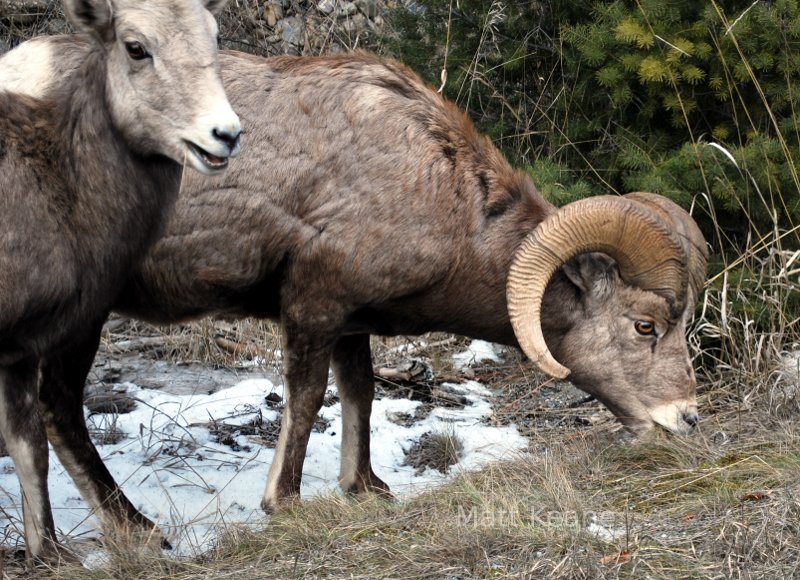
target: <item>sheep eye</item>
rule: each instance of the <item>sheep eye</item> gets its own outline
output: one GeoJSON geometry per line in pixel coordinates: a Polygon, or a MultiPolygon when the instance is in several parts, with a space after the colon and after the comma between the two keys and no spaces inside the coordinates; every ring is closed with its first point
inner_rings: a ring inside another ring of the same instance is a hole
{"type": "Polygon", "coordinates": [[[655,326],[653,322],[644,320],[638,320],[634,322],[635,330],[641,335],[646,336],[655,335],[655,326]]]}
{"type": "Polygon", "coordinates": [[[142,60],[150,56],[150,55],[141,43],[133,41],[134,42],[126,42],[125,47],[127,51],[129,56],[134,60],[142,60]]]}

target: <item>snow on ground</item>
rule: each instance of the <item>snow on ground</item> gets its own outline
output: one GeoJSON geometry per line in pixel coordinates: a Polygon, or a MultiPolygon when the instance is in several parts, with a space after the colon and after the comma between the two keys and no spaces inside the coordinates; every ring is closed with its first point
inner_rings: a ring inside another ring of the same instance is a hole
{"type": "MultiPolygon", "coordinates": [[[[208,548],[214,540],[214,525],[222,523],[262,523],[266,520],[259,505],[274,450],[259,446],[242,435],[237,440],[242,450],[235,453],[230,447],[216,442],[205,425],[213,418],[243,425],[261,413],[264,419],[273,420],[278,414],[266,406],[264,396],[273,392],[283,397],[283,388],[266,379],[249,379],[210,395],[178,396],[129,384],[122,385],[138,402],[133,412],[115,416],[116,428],[126,435],[118,442],[97,447],[107,466],[134,505],[166,531],[177,555],[189,555],[208,548]]],[[[371,421],[372,432],[371,447],[373,468],[400,499],[444,482],[460,469],[473,469],[492,460],[511,457],[527,447],[527,441],[512,427],[488,426],[481,420],[491,414],[490,390],[475,381],[448,385],[464,394],[472,402],[463,409],[435,408],[428,417],[407,427],[394,424],[388,417],[399,412],[413,414],[419,402],[406,399],[383,398],[374,402],[371,421]],[[445,475],[430,469],[416,476],[414,467],[404,465],[405,451],[427,431],[454,433],[464,444],[463,459],[445,475]]],[[[324,432],[312,432],[305,462],[301,493],[304,497],[337,490],[340,451],[341,405],[337,403],[320,411],[331,423],[324,432]]],[[[56,524],[62,535],[89,538],[98,536],[98,523],[51,450],[49,485],[56,524]]],[[[22,528],[19,489],[11,458],[0,458],[0,537],[0,542],[7,545],[18,541],[22,528]]],[[[474,340],[468,351],[455,355],[456,364],[463,366],[486,359],[499,360],[492,344],[474,340]]]]}

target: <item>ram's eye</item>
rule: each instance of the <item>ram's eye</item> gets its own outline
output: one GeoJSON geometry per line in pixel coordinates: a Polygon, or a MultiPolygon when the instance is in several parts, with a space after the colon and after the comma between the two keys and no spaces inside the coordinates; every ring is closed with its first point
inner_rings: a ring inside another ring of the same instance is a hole
{"type": "Polygon", "coordinates": [[[641,335],[646,336],[655,335],[655,324],[651,321],[642,320],[638,320],[634,322],[635,330],[641,335]]]}
{"type": "Polygon", "coordinates": [[[126,42],[125,47],[127,51],[129,56],[134,60],[142,60],[149,57],[150,55],[141,43],[133,41],[134,42],[126,42]]]}

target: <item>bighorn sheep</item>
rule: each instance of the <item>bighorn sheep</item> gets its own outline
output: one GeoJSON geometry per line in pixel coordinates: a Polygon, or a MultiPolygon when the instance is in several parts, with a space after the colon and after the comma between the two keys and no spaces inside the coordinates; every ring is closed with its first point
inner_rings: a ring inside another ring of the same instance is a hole
{"type": "MultiPolygon", "coordinates": [[[[8,87],[0,92],[0,364],[0,432],[13,459],[22,492],[27,554],[31,559],[58,560],[59,552],[48,494],[48,437],[57,450],[72,437],[56,417],[67,410],[37,403],[37,392],[42,401],[52,401],[47,381],[39,387],[39,374],[46,358],[64,356],[72,341],[85,341],[86,323],[106,315],[133,265],[161,230],[165,210],[177,198],[184,161],[205,174],[217,174],[227,166],[227,158],[238,153],[240,122],[226,99],[219,73],[214,19],[209,10],[218,11],[225,1],[213,0],[65,0],[66,13],[83,35],[44,42],[68,65],[58,83],[45,92],[35,85],[39,99],[17,92],[10,74],[8,87]]],[[[36,58],[26,61],[32,79],[39,78],[47,64],[36,58]]],[[[76,464],[67,466],[77,479],[90,477],[76,464]]],[[[68,453],[61,456],[66,466],[71,460],[68,453]]]]}
{"type": "MultiPolygon", "coordinates": [[[[656,422],[679,434],[691,431],[697,421],[694,377],[684,333],[705,273],[706,243],[690,216],[670,201],[650,194],[589,199],[558,210],[539,195],[528,176],[512,169],[488,139],[477,135],[469,119],[400,64],[363,54],[310,58],[260,58],[223,52],[221,60],[228,93],[249,128],[247,152],[234,169],[215,179],[188,177],[167,233],[151,250],[114,307],[125,314],[156,322],[174,322],[206,314],[267,317],[279,320],[283,331],[285,376],[288,399],[279,440],[262,503],[266,510],[298,492],[307,441],[326,389],[329,365],[333,368],[342,403],[343,424],[340,484],[346,491],[388,490],[370,466],[370,411],[374,392],[369,335],[417,334],[436,329],[521,347],[548,372],[563,377],[569,367],[574,383],[603,401],[630,430],[645,431],[656,422]]],[[[76,478],[86,499],[107,519],[143,521],[115,483],[89,440],[81,411],[81,393],[98,341],[102,321],[98,318],[93,335],[44,367],[44,380],[50,383],[45,409],[70,408],[58,418],[73,436],[63,454],[72,457],[67,469],[92,475],[76,478]]]]}

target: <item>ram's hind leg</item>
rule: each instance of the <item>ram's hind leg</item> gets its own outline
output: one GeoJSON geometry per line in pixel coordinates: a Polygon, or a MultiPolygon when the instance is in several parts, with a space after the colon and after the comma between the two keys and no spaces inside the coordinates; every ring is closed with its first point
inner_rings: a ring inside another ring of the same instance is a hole
{"type": "Polygon", "coordinates": [[[340,485],[345,492],[356,493],[371,491],[388,494],[390,489],[372,470],[370,456],[370,418],[375,388],[369,340],[369,335],[344,336],[338,340],[333,351],[332,365],[342,406],[342,439],[341,452],[340,485]]]}
{"type": "Polygon", "coordinates": [[[122,491],[104,464],[90,437],[84,417],[83,404],[84,385],[99,343],[102,323],[98,323],[80,340],[75,338],[67,349],[54,356],[49,357],[42,363],[42,386],[39,397],[48,437],[60,461],[70,475],[84,498],[99,517],[107,529],[125,534],[132,533],[143,534],[146,539],[154,538],[168,547],[160,532],[152,522],[135,508],[122,491]]]}
{"type": "Polygon", "coordinates": [[[38,370],[38,361],[31,359],[0,368],[0,431],[8,451],[13,460],[22,493],[24,527],[26,543],[26,557],[30,561],[58,562],[60,551],[57,543],[47,484],[48,468],[48,450],[46,433],[37,402],[38,370]]]}

